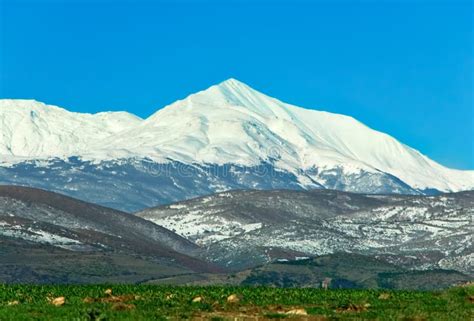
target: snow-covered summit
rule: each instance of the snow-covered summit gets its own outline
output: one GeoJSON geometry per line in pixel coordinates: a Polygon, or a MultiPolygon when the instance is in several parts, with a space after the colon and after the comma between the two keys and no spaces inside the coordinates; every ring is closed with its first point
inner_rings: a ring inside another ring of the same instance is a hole
{"type": "MultiPolygon", "coordinates": [[[[22,112],[17,111],[19,102],[5,100],[0,102],[0,120],[5,124],[19,123],[23,130],[18,134],[11,125],[3,126],[0,132],[0,155],[37,157],[76,156],[92,160],[105,160],[134,157],[150,158],[159,163],[174,161],[190,164],[234,164],[252,166],[271,161],[277,169],[292,173],[304,180],[300,173],[311,171],[316,172],[336,170],[344,175],[367,173],[380,173],[392,175],[416,189],[432,188],[444,191],[454,191],[474,189],[474,171],[460,171],[446,168],[386,134],[373,130],[351,117],[343,115],[302,108],[285,103],[257,91],[236,79],[230,79],[196,93],[163,108],[143,121],[127,113],[111,113],[91,115],[72,113],[56,107],[49,107],[50,117],[41,116],[41,122],[25,114],[26,107],[22,112]]],[[[315,174],[311,179],[323,185],[315,174]]]]}
{"type": "Polygon", "coordinates": [[[2,99],[0,103],[0,156],[16,157],[20,159],[29,158],[37,158],[60,157],[75,155],[81,155],[92,143],[136,125],[141,121],[137,116],[124,112],[107,112],[95,114],[74,113],[59,107],[49,105],[33,100],[24,100],[2,99]]]}
{"type": "MultiPolygon", "coordinates": [[[[182,100],[179,100],[163,109],[168,109],[184,108],[187,110],[198,107],[203,108],[226,108],[239,107],[240,111],[264,118],[278,117],[279,114],[286,113],[284,106],[280,101],[255,90],[247,85],[235,79],[231,78],[216,85],[210,87],[205,90],[192,94],[182,100]]],[[[154,120],[162,114],[163,110],[159,110],[147,120],[154,120]]]]}

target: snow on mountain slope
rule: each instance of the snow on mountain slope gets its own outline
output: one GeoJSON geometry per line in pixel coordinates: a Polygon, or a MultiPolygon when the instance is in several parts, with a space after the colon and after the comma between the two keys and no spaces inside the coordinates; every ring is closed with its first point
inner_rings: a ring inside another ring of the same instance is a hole
{"type": "Polygon", "coordinates": [[[279,166],[285,169],[305,168],[318,163],[342,164],[358,163],[358,167],[369,169],[363,163],[345,156],[330,146],[314,137],[299,119],[291,116],[291,111],[285,104],[257,92],[236,80],[232,79],[167,106],[150,117],[137,127],[110,138],[100,144],[104,146],[112,146],[112,152],[118,149],[131,151],[135,154],[147,155],[161,161],[163,157],[185,162],[218,164],[233,163],[241,165],[256,165],[271,158],[280,159],[279,166]],[[312,159],[306,160],[310,154],[312,159]]]}
{"type": "MultiPolygon", "coordinates": [[[[276,167],[293,173],[314,168],[325,170],[339,168],[346,174],[357,173],[362,171],[375,173],[380,171],[397,177],[414,188],[420,189],[433,188],[444,191],[456,191],[474,188],[474,171],[461,171],[445,168],[413,149],[400,143],[392,137],[369,128],[351,117],[325,112],[305,109],[287,104],[258,92],[236,80],[230,79],[222,83],[178,101],[160,110],[136,127],[106,139],[101,145],[108,146],[106,150],[98,148],[99,152],[96,156],[118,157],[117,151],[125,151],[137,155],[146,155],[158,161],[170,159],[187,163],[202,163],[219,164],[232,163],[251,166],[257,165],[263,160],[275,160],[276,167]]],[[[314,175],[312,179],[325,186],[318,176],[314,175]]]]}
{"type": "Polygon", "coordinates": [[[474,276],[474,245],[472,236],[474,208],[474,192],[449,193],[436,196],[392,195],[363,195],[331,190],[294,191],[283,190],[253,191],[230,191],[144,210],[135,214],[165,227],[207,249],[207,257],[230,267],[253,266],[280,258],[283,253],[296,252],[298,256],[310,256],[331,253],[355,253],[373,256],[382,256],[394,263],[417,269],[440,268],[456,269],[474,276]]]}
{"type": "Polygon", "coordinates": [[[415,189],[437,189],[445,192],[474,189],[474,171],[460,171],[446,168],[386,134],[371,129],[351,117],[325,112],[300,108],[267,96],[234,79],[229,79],[206,90],[193,94],[162,109],[143,121],[125,113],[109,113],[93,115],[81,115],[31,101],[26,108],[20,108],[16,104],[24,105],[25,101],[0,101],[0,117],[3,121],[0,136],[0,155],[36,158],[78,156],[84,160],[99,161],[127,158],[148,158],[158,163],[177,162],[188,164],[235,164],[243,166],[257,166],[263,162],[272,163],[276,169],[286,171],[296,176],[301,186],[323,186],[336,189],[338,185],[331,181],[331,176],[349,177],[353,175],[360,177],[369,174],[379,177],[392,175],[415,189]]]}
{"type": "Polygon", "coordinates": [[[91,143],[136,125],[141,121],[137,116],[124,112],[107,112],[95,114],[88,114],[74,113],[58,107],[48,105],[32,100],[15,100],[5,99],[0,101],[0,155],[4,158],[38,158],[59,157],[75,155],[80,155],[86,151],[91,143]]]}

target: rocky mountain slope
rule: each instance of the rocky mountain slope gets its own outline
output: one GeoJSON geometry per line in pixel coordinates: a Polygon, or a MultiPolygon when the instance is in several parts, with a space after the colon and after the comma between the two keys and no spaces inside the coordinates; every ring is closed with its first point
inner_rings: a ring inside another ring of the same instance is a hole
{"type": "Polygon", "coordinates": [[[145,121],[127,113],[80,114],[33,101],[17,100],[0,100],[0,183],[32,186],[60,192],[85,200],[129,211],[232,189],[269,189],[282,188],[305,189],[324,188],[366,193],[424,194],[474,189],[474,171],[462,171],[446,168],[388,135],[369,128],[351,117],[293,106],[263,94],[234,79],[230,79],[208,89],[191,95],[159,110],[145,121]],[[97,181],[101,182],[103,198],[99,200],[91,190],[97,181]]]}
{"type": "Polygon", "coordinates": [[[137,215],[167,228],[207,249],[208,259],[238,270],[279,259],[291,259],[340,252],[345,252],[373,256],[406,268],[421,269],[443,268],[452,269],[474,275],[474,250],[472,237],[474,210],[474,192],[465,192],[427,196],[393,195],[362,195],[330,190],[300,191],[276,190],[272,191],[238,191],[226,192],[141,211],[137,215]]]}

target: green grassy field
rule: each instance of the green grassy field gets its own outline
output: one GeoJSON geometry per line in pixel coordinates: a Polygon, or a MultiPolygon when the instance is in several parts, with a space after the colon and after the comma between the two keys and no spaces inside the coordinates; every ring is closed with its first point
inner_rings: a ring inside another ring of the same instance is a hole
{"type": "Polygon", "coordinates": [[[178,319],[203,320],[255,320],[278,319],[327,320],[363,320],[367,319],[380,320],[474,320],[474,287],[460,287],[438,292],[363,290],[340,290],[228,287],[178,287],[139,285],[99,285],[43,286],[21,285],[0,285],[0,321],[31,320],[174,320],[178,319]],[[287,313],[294,310],[303,315],[292,315],[287,313]],[[64,305],[62,301],[59,297],[64,297],[64,305]],[[233,300],[228,302],[231,295],[233,300]]]}

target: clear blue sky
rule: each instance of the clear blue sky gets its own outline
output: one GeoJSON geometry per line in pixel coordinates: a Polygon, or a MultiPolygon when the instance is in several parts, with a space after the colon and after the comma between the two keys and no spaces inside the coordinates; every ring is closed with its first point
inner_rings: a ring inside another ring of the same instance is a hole
{"type": "Polygon", "coordinates": [[[474,169],[474,98],[473,3],[468,1],[408,1],[294,1],[243,1],[170,1],[12,0],[1,0],[0,56],[0,98],[30,98],[82,112],[96,112],[106,110],[126,110],[145,118],[161,107],[232,76],[263,92],[292,104],[351,115],[373,128],[386,132],[443,164],[456,168],[474,169]]]}

